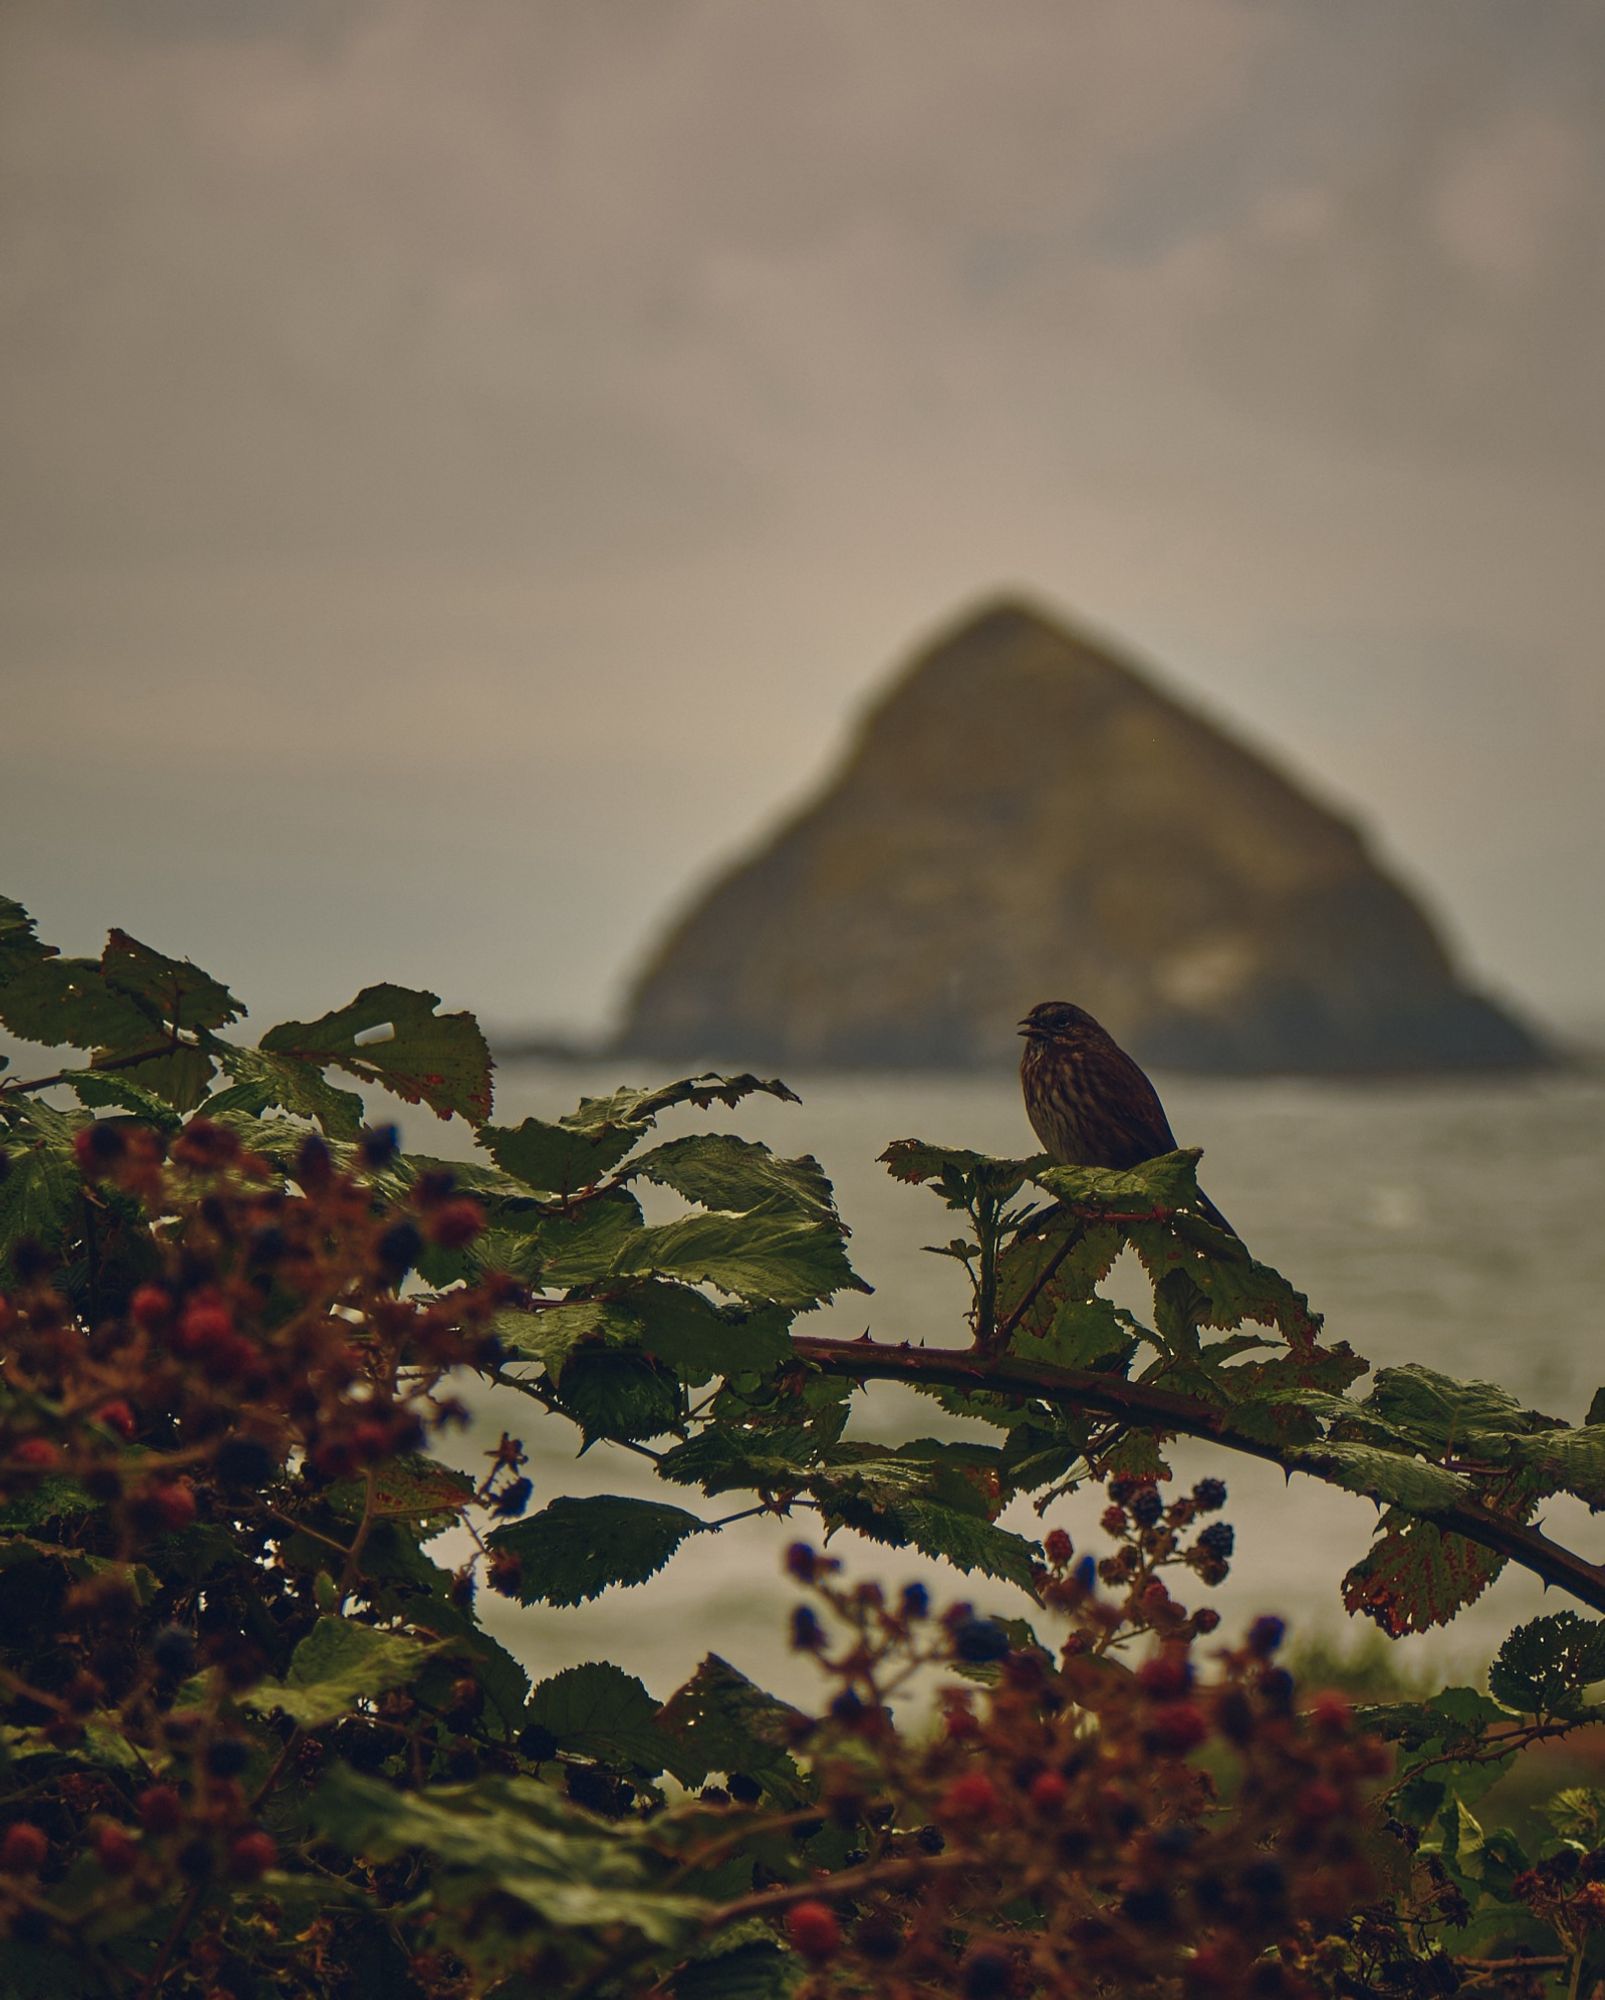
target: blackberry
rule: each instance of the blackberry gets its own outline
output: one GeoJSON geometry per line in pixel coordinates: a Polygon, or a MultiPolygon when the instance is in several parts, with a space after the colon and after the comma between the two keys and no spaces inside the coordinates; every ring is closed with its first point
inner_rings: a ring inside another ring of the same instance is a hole
{"type": "Polygon", "coordinates": [[[396,1124],[388,1123],[366,1128],[358,1140],[358,1152],[363,1164],[372,1169],[383,1168],[395,1158],[400,1148],[400,1135],[396,1124]]]}
{"type": "Polygon", "coordinates": [[[1212,1524],[1199,1535],[1197,1546],[1211,1556],[1222,1561],[1229,1559],[1233,1553],[1235,1542],[1235,1531],[1229,1523],[1219,1522],[1212,1524]]]}
{"type": "Polygon", "coordinates": [[[1155,1526],[1163,1511],[1163,1502],[1156,1486],[1147,1486],[1134,1495],[1130,1503],[1130,1512],[1139,1527],[1146,1529],[1155,1526]]]}
{"type": "Polygon", "coordinates": [[[998,1624],[988,1619],[971,1619],[959,1626],[952,1634],[954,1652],[957,1658],[972,1664],[996,1662],[1006,1657],[1011,1648],[1008,1636],[998,1624]]]}

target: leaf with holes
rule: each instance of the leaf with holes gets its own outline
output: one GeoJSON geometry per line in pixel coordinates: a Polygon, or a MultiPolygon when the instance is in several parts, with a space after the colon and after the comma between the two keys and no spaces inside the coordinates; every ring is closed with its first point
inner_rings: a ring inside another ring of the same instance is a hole
{"type": "Polygon", "coordinates": [[[224,985],[188,960],[175,960],[147,946],[115,927],[109,932],[101,963],[107,986],[149,1012],[152,1017],[179,1029],[212,1030],[243,1018],[244,1010],[224,985]]]}
{"type": "Polygon", "coordinates": [[[409,1102],[423,1102],[443,1118],[459,1114],[476,1126],[488,1119],[491,1107],[491,1058],[482,1032],[471,1013],[438,1014],[439,996],[386,983],[363,989],[351,1004],[311,1022],[285,1022],[261,1037],[261,1049],[320,1067],[334,1065],[409,1102]]]}

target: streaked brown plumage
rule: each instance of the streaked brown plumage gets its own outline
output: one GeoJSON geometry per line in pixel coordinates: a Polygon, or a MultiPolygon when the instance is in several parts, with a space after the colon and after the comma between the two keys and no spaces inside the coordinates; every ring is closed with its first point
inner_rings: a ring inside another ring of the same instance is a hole
{"type": "MultiPolygon", "coordinates": [[[[1027,1115],[1045,1151],[1061,1163],[1125,1170],[1176,1148],[1176,1140],[1155,1089],[1140,1067],[1090,1014],[1068,1002],[1041,1002],[1019,1024],[1025,1044],[1020,1070],[1027,1115]]],[[[1235,1235],[1230,1224],[1207,1197],[1200,1195],[1198,1212],[1235,1235]]]]}

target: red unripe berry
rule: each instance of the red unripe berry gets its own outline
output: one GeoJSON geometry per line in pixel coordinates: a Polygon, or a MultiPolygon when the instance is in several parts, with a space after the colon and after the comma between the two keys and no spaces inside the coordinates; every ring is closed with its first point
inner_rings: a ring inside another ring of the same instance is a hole
{"type": "Polygon", "coordinates": [[[1144,1662],[1136,1671],[1136,1681],[1145,1694],[1159,1700],[1171,1700],[1186,1693],[1192,1682],[1192,1669],[1185,1653],[1175,1648],[1169,1648],[1144,1662]]]}
{"type": "Polygon", "coordinates": [[[207,1353],[234,1336],[232,1317],[224,1306],[214,1301],[197,1301],[188,1306],[182,1316],[173,1345],[180,1354],[198,1356],[207,1353]]]}
{"type": "Polygon", "coordinates": [[[113,1822],[102,1822],[94,1829],[93,1846],[96,1858],[106,1872],[113,1875],[122,1875],[131,1871],[138,1860],[138,1846],[125,1827],[113,1822]]]}
{"type": "Polygon", "coordinates": [[[137,1420],[131,1407],[126,1400],[118,1399],[103,1406],[96,1414],[96,1421],[107,1428],[112,1430],[126,1441],[132,1439],[137,1429],[137,1420]]]}
{"type": "Polygon", "coordinates": [[[171,1532],[177,1532],[192,1525],[197,1515],[197,1502],[194,1488],[187,1479],[179,1479],[152,1488],[148,1496],[163,1528],[171,1532]]]}
{"type": "Polygon", "coordinates": [[[184,1812],[181,1796],[173,1786],[160,1784],[148,1787],[140,1793],[136,1801],[136,1807],[142,1825],[147,1831],[157,1834],[172,1832],[182,1823],[184,1812]]]}
{"type": "Polygon", "coordinates": [[[1062,1810],[1069,1797],[1069,1787],[1065,1779],[1057,1772],[1046,1771],[1039,1774],[1032,1782],[1029,1789],[1029,1796],[1034,1809],[1048,1815],[1056,1815],[1062,1810]]]}
{"type": "Polygon", "coordinates": [[[478,1202],[468,1197],[459,1197],[444,1204],[431,1216],[427,1229],[428,1236],[438,1245],[446,1249],[460,1248],[473,1241],[484,1230],[486,1219],[484,1210],[478,1202]]]}
{"type": "Polygon", "coordinates": [[[939,1809],[941,1816],[958,1822],[973,1822],[989,1818],[998,1810],[1000,1803],[999,1795],[991,1778],[982,1772],[969,1772],[955,1779],[944,1792],[939,1809]]]}
{"type": "Polygon", "coordinates": [[[1337,1690],[1327,1690],[1318,1694],[1310,1705],[1309,1716],[1311,1724],[1321,1734],[1332,1737],[1341,1737],[1347,1733],[1352,1723],[1352,1711],[1348,1700],[1337,1690]]]}
{"type": "Polygon", "coordinates": [[[1062,1527],[1051,1531],[1046,1538],[1044,1546],[1046,1554],[1050,1562],[1057,1566],[1062,1566],[1072,1558],[1074,1551],[1073,1543],[1068,1533],[1062,1527]]]}
{"type": "Polygon", "coordinates": [[[62,1464],[62,1453],[59,1446],[49,1439],[36,1436],[23,1439],[14,1447],[11,1455],[13,1464],[22,1469],[38,1472],[50,1472],[62,1464]]]}
{"type": "Polygon", "coordinates": [[[841,1929],[835,1913],[824,1903],[817,1901],[804,1901],[793,1906],[786,1915],[786,1929],[789,1940],[798,1953],[813,1964],[825,1963],[840,1949],[841,1929]]]}
{"type": "Polygon", "coordinates": [[[945,1732],[950,1741],[968,1741],[980,1734],[980,1723],[968,1707],[954,1707],[947,1712],[945,1719],[945,1732]]]}
{"type": "Polygon", "coordinates": [[[1344,1810],[1343,1794],[1334,1786],[1322,1780],[1314,1780],[1304,1786],[1299,1793],[1295,1802],[1295,1811],[1300,1818],[1309,1821],[1325,1821],[1336,1817],[1344,1810]]]}
{"type": "Polygon", "coordinates": [[[0,1871],[15,1874],[34,1874],[42,1868],[49,1855],[49,1840],[41,1829],[29,1822],[16,1822],[7,1828],[0,1840],[0,1871]]]}
{"type": "Polygon", "coordinates": [[[1172,1754],[1185,1754],[1206,1740],[1209,1733],[1209,1723],[1203,1712],[1192,1702],[1168,1702],[1155,1709],[1149,1724],[1148,1735],[1157,1747],[1172,1754]]]}
{"type": "Polygon", "coordinates": [[[258,1880],[277,1861],[277,1848],[271,1836],[260,1830],[253,1830],[239,1836],[231,1845],[228,1858],[229,1872],[236,1881],[249,1882],[258,1880]]]}
{"type": "Polygon", "coordinates": [[[172,1300],[166,1290],[159,1286],[147,1284],[137,1288],[131,1297],[129,1309],[130,1317],[137,1326],[148,1333],[165,1322],[172,1309],[172,1300]]]}
{"type": "Polygon", "coordinates": [[[1128,1526],[1128,1520],[1124,1508],[1117,1506],[1110,1506],[1104,1510],[1100,1518],[1100,1525],[1106,1533],[1113,1535],[1123,1534],[1128,1526]]]}
{"type": "Polygon", "coordinates": [[[351,1437],[351,1448],[357,1457],[365,1462],[386,1457],[392,1449],[393,1440],[391,1425],[374,1418],[362,1420],[355,1428],[351,1437]]]}

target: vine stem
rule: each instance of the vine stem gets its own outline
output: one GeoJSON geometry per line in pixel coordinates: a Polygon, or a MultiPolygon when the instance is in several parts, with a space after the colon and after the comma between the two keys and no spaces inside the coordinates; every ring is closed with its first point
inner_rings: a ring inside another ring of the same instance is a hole
{"type": "MultiPolygon", "coordinates": [[[[981,1356],[971,1351],[917,1348],[913,1345],[795,1335],[792,1344],[798,1357],[826,1373],[862,1380],[890,1380],[917,1386],[927,1382],[982,1393],[1023,1396],[1079,1412],[1091,1409],[1177,1435],[1194,1436],[1281,1466],[1286,1472],[1303,1472],[1384,1504],[1388,1496],[1367,1487],[1337,1481],[1319,1446],[1279,1445],[1234,1422],[1230,1407],[1111,1374],[1037,1364],[1011,1355],[981,1356]]],[[[1594,1610],[1605,1614],[1605,1569],[1532,1528],[1469,1499],[1438,1507],[1408,1510],[1412,1515],[1484,1547],[1562,1589],[1594,1610]]]]}

